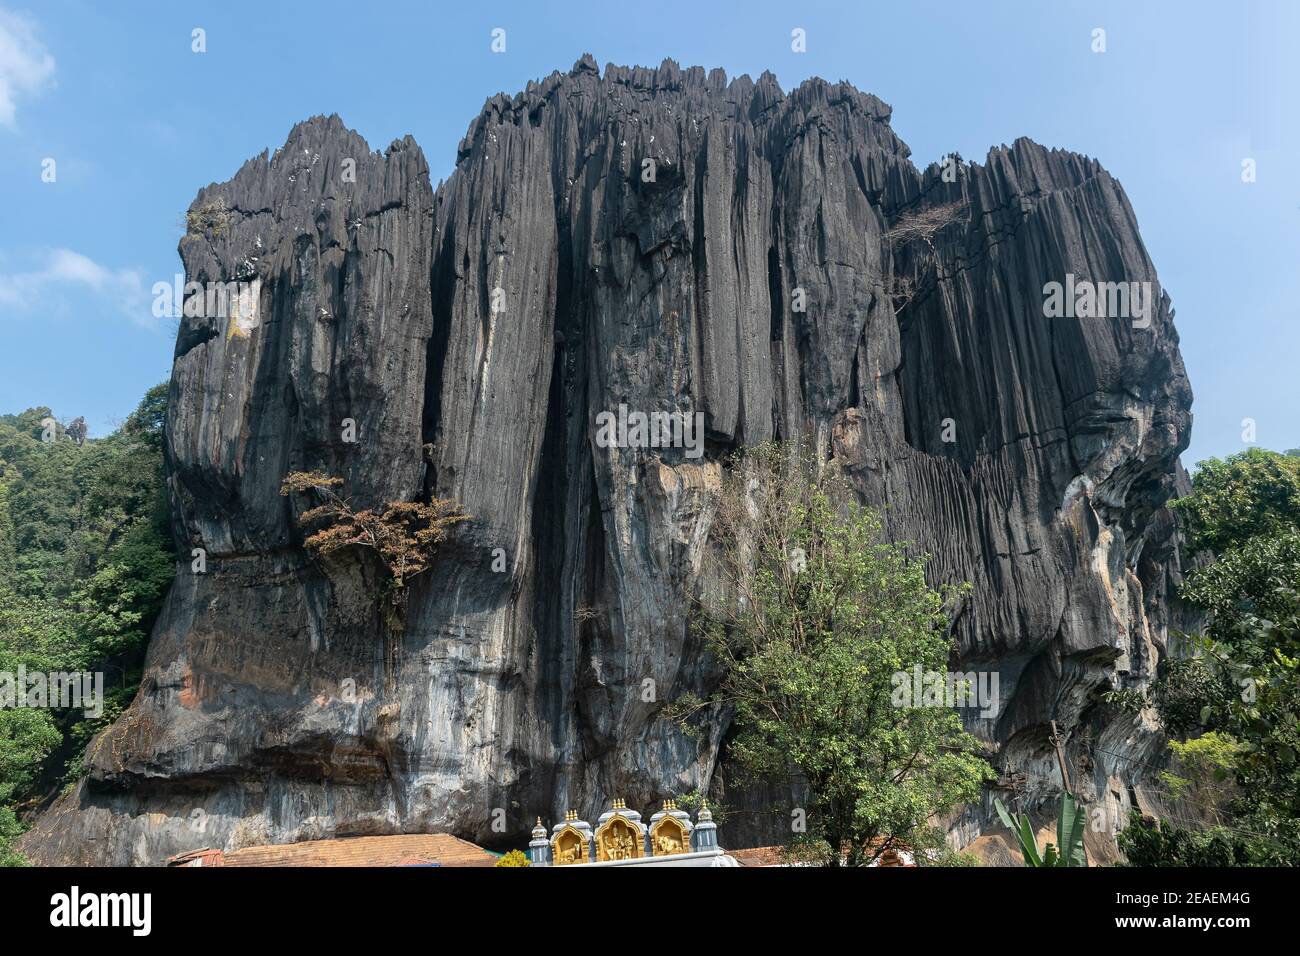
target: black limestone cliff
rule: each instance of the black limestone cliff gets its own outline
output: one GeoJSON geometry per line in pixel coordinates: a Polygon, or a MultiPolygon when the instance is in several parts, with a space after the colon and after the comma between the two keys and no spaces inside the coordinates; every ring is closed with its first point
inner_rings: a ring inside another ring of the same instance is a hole
{"type": "MultiPolygon", "coordinates": [[[[970,720],[1002,768],[1046,795],[1057,785],[1048,721],[1061,726],[1085,797],[1115,813],[1135,801],[1162,744],[1145,720],[1108,710],[1101,693],[1149,681],[1180,613],[1173,592],[1183,561],[1166,501],[1180,483],[1192,403],[1167,297],[1159,292],[1145,329],[1124,318],[1045,318],[1043,284],[1073,277],[1159,284],[1121,186],[1094,160],[1020,140],[954,172],[915,168],[880,99],[816,79],[784,94],[771,75],[727,81],[721,71],[606,67],[584,58],[570,71],[489,100],[460,145],[455,172],[435,190],[422,151],[409,137],[376,154],[335,116],[299,123],[282,149],[249,161],[229,182],[202,189],[192,210],[222,210],[219,226],[189,233],[179,247],[189,280],[251,283],[256,315],[183,319],[172,378],[166,448],[174,524],[183,553],[205,549],[206,573],[182,566],[152,640],[143,687],[130,710],[91,745],[85,780],[37,821],[22,846],[38,862],[155,863],[181,851],[354,834],[447,830],[484,841],[520,844],[537,814],[593,813],[616,795],[635,805],[725,781],[725,716],[688,738],[658,713],[666,700],[709,680],[685,621],[707,537],[723,456],[743,444],[807,434],[844,462],[865,500],[882,508],[889,534],[932,554],[931,578],[974,585],[954,622],[960,670],[997,670],[1003,703],[995,716],[970,720]],[[357,559],[324,570],[303,554],[292,500],[277,493],[287,471],[318,468],[343,477],[356,502],[453,496],[476,518],[413,585],[402,635],[388,635],[375,601],[374,569],[357,559]],[[594,415],[618,407],[705,414],[706,454],[597,447],[594,415]],[[954,204],[961,216],[926,244],[889,235],[907,217],[954,204]]],[[[953,823],[963,841],[975,837],[989,814],[983,805],[953,823]]]]}

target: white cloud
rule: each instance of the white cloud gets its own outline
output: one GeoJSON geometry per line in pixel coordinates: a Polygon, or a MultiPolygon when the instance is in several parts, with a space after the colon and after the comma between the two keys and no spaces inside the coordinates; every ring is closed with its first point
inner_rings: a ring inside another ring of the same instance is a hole
{"type": "Polygon", "coordinates": [[[55,61],[37,38],[34,21],[24,15],[0,9],[0,125],[13,128],[18,97],[36,94],[54,74],[55,61]]]}
{"type": "Polygon", "coordinates": [[[17,272],[0,272],[0,305],[18,312],[49,314],[58,311],[66,293],[75,289],[99,298],[107,305],[141,325],[151,326],[155,324],[141,274],[135,270],[107,268],[84,255],[65,248],[56,248],[45,253],[40,263],[32,270],[17,272]]]}

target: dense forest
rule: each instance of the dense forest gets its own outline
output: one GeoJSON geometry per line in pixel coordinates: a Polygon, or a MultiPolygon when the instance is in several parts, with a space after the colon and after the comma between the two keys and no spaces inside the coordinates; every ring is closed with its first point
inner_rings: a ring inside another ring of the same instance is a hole
{"type": "Polygon", "coordinates": [[[1173,811],[1164,820],[1135,814],[1118,842],[1131,864],[1187,866],[1300,865],[1300,450],[1281,454],[1254,448],[1227,458],[1202,461],[1193,479],[1192,493],[1174,502],[1189,546],[1212,560],[1191,572],[1179,595],[1205,613],[1202,633],[1179,636],[1181,646],[1160,664],[1157,680],[1146,692],[1120,703],[1135,709],[1150,705],[1169,738],[1170,764],[1158,781],[1173,811]]]}
{"type": "Polygon", "coordinates": [[[126,707],[137,690],[147,639],[176,568],[167,520],[162,445],[167,385],[153,387],[133,414],[111,435],[89,440],[81,420],[65,425],[54,420],[48,407],[0,417],[0,673],[102,672],[104,703],[100,716],[87,716],[85,708],[7,707],[0,709],[0,864],[21,863],[11,849],[22,814],[45,803],[78,777],[86,743],[126,707]]]}

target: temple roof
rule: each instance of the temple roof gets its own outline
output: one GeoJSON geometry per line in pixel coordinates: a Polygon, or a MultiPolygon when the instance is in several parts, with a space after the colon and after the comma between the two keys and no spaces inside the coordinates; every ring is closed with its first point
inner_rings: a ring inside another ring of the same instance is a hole
{"type": "Polygon", "coordinates": [[[498,858],[477,845],[446,833],[355,837],[250,847],[227,852],[207,849],[180,855],[168,861],[173,866],[323,867],[336,866],[395,866],[438,865],[452,867],[492,867],[498,858]]]}

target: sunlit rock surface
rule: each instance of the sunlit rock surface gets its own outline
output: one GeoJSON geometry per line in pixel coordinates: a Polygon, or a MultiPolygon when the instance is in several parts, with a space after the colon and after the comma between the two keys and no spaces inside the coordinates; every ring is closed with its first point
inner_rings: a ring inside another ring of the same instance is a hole
{"type": "MultiPolygon", "coordinates": [[[[488,101],[460,146],[454,175],[434,189],[422,151],[409,137],[376,154],[335,116],[298,124],[281,150],[250,160],[229,182],[202,189],[192,210],[226,210],[220,227],[189,234],[179,246],[189,280],[258,282],[256,315],[182,320],[166,423],[170,495],[181,553],[206,549],[205,574],[183,563],[153,637],[143,687],[132,708],[90,747],[84,783],[40,817],[21,845],[37,862],[157,863],[178,852],[350,835],[443,830],[490,845],[524,846],[536,814],[595,813],[615,795],[642,806],[695,789],[761,812],[728,821],[729,846],[782,838],[799,794],[738,792],[725,759],[726,713],[712,715],[691,738],[658,715],[665,701],[712,678],[685,619],[700,574],[723,457],[742,444],[806,434],[843,461],[865,500],[882,508],[889,534],[931,554],[930,578],[974,585],[955,618],[956,670],[997,670],[1002,698],[995,717],[969,719],[1008,780],[1021,774],[1027,803],[1053,800],[1060,781],[1047,723],[1057,720],[1079,792],[1114,818],[1137,799],[1162,746],[1143,719],[1110,711],[1100,694],[1147,682],[1181,613],[1172,595],[1184,561],[1165,501],[1184,478],[1176,458],[1189,439],[1191,396],[1170,314],[1121,186],[1094,160],[1020,140],[949,176],[914,167],[882,101],[845,85],[812,80],[785,94],[771,75],[727,81],[721,71],[605,68],[584,57],[572,70],[488,101]],[[377,569],[356,556],[321,567],[306,559],[294,519],[307,503],[277,494],[287,471],[318,468],[340,476],[359,506],[431,493],[458,499],[475,518],[412,585],[404,634],[387,634],[376,601],[377,569]],[[1151,283],[1157,297],[1145,329],[1124,318],[1045,318],[1043,285],[1067,277],[1151,283]],[[597,448],[594,416],[618,407],[705,414],[705,450],[597,448]],[[935,235],[935,251],[886,236],[901,216],[957,201],[965,219],[935,235]],[[895,275],[915,280],[915,294],[901,306],[895,275]]],[[[991,816],[988,802],[952,821],[955,840],[974,841],[991,816]]]]}

